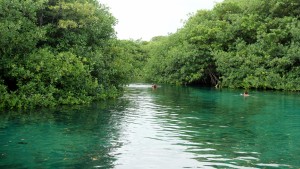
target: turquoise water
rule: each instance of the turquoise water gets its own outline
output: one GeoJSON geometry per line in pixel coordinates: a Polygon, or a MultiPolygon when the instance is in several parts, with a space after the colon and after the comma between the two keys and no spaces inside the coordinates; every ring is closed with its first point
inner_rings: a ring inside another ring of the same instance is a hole
{"type": "Polygon", "coordinates": [[[23,112],[9,111],[0,114],[0,168],[15,169],[22,168],[109,168],[126,169],[155,168],[159,169],[202,168],[300,168],[300,95],[296,93],[289,93],[265,91],[251,91],[249,97],[240,96],[241,90],[219,90],[207,88],[160,86],[155,90],[151,90],[151,85],[143,84],[132,84],[127,87],[123,97],[113,101],[109,101],[88,106],[66,107],[54,109],[44,109],[23,112]]]}

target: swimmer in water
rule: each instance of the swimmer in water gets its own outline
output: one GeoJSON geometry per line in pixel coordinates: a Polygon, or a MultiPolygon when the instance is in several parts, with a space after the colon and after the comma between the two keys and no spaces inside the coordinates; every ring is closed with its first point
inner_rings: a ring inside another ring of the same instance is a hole
{"type": "Polygon", "coordinates": [[[157,87],[157,85],[156,84],[152,84],[152,89],[156,89],[157,87]]]}
{"type": "Polygon", "coordinates": [[[246,96],[250,96],[248,92],[249,91],[246,91],[241,95],[246,96]]]}

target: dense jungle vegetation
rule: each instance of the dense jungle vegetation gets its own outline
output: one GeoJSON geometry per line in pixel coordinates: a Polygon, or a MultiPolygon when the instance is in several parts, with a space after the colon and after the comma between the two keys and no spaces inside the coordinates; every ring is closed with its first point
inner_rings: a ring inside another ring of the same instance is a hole
{"type": "Polygon", "coordinates": [[[220,87],[273,89],[296,91],[300,90],[300,0],[223,0],[225,2],[217,4],[212,10],[200,10],[189,18],[181,29],[175,33],[165,37],[155,37],[147,46],[149,57],[146,70],[147,80],[156,81],[163,83],[184,84],[200,84],[220,87]]]}
{"type": "Polygon", "coordinates": [[[300,2],[296,0],[226,0],[222,3],[217,4],[212,10],[200,10],[191,16],[177,32],[164,36],[154,37],[149,43],[138,40],[118,40],[114,29],[117,19],[113,17],[108,8],[95,0],[0,0],[0,109],[11,108],[49,107],[65,104],[83,104],[98,100],[116,97],[120,94],[124,85],[136,80],[160,83],[166,83],[184,85],[192,84],[236,88],[252,88],[300,91],[300,2]]]}
{"type": "Polygon", "coordinates": [[[82,104],[97,100],[105,99],[118,96],[123,86],[134,76],[133,72],[137,72],[140,63],[134,64],[137,60],[138,55],[131,56],[141,47],[135,42],[117,40],[113,26],[116,24],[116,20],[109,12],[108,8],[102,5],[96,0],[0,0],[0,93],[0,109],[11,108],[27,108],[40,106],[45,107],[67,104],[82,104]]]}

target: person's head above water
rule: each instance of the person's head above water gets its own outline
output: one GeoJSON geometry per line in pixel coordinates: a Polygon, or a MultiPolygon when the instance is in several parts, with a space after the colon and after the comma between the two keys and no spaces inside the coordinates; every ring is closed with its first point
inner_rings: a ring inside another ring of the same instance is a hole
{"type": "Polygon", "coordinates": [[[245,96],[249,96],[249,95],[248,91],[246,91],[242,94],[245,96]]]}

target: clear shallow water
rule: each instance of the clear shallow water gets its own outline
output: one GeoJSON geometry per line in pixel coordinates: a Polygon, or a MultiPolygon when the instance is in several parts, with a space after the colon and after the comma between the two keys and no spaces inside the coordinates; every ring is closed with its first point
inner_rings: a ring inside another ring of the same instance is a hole
{"type": "Polygon", "coordinates": [[[132,84],[127,87],[124,96],[117,100],[89,106],[81,106],[69,108],[63,108],[52,110],[46,109],[24,112],[5,112],[0,114],[0,168],[115,168],[120,169],[149,168],[237,168],[300,168],[300,95],[295,93],[286,94],[281,92],[252,91],[250,97],[245,97],[238,95],[243,91],[235,90],[219,90],[204,88],[161,86],[156,90],[151,90],[151,85],[143,84],[132,84]]]}

